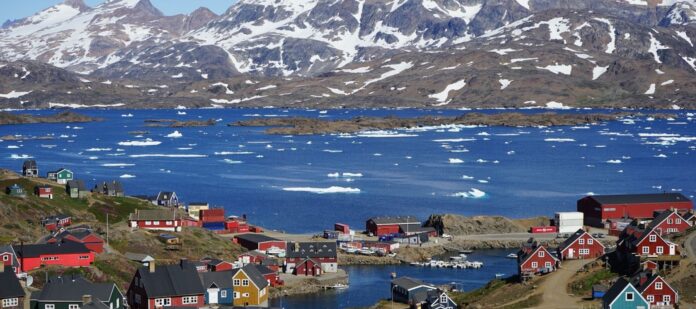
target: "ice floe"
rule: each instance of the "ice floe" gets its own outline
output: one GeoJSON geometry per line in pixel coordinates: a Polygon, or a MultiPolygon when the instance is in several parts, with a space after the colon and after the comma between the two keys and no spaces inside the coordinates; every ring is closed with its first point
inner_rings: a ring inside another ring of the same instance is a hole
{"type": "Polygon", "coordinates": [[[416,137],[419,135],[413,134],[400,133],[396,131],[377,130],[375,131],[364,131],[357,134],[358,137],[371,138],[391,138],[412,137],[416,137]]]}
{"type": "Polygon", "coordinates": [[[88,148],[90,149],[86,149],[85,151],[90,152],[97,152],[110,151],[113,149],[111,148],[88,148]]]}
{"type": "Polygon", "coordinates": [[[485,192],[475,188],[471,188],[471,190],[467,192],[458,192],[451,195],[452,197],[469,198],[482,198],[486,196],[485,192]]]}
{"type": "Polygon", "coordinates": [[[613,159],[606,161],[606,163],[613,164],[620,164],[623,162],[620,160],[616,159],[613,159]]]}
{"type": "Polygon", "coordinates": [[[474,178],[474,177],[466,175],[463,175],[461,178],[465,180],[473,180],[474,178]]]}
{"type": "Polygon", "coordinates": [[[134,178],[137,176],[130,174],[124,174],[119,176],[121,178],[134,178]]]}
{"type": "Polygon", "coordinates": [[[103,163],[105,164],[101,164],[101,166],[106,167],[128,167],[135,166],[135,164],[129,163],[103,163]]]}
{"type": "Polygon", "coordinates": [[[10,159],[28,159],[33,158],[33,156],[25,154],[11,154],[10,157],[10,159]]]}
{"type": "Polygon", "coordinates": [[[452,164],[461,164],[465,162],[461,159],[457,158],[449,158],[449,163],[452,164]]]}
{"type": "Polygon", "coordinates": [[[160,157],[179,158],[202,158],[207,157],[207,155],[199,154],[138,154],[134,155],[129,155],[129,157],[134,158],[160,157]]]}
{"type": "Polygon", "coordinates": [[[574,142],[577,140],[570,138],[547,138],[543,140],[547,142],[574,142]]]}
{"type": "Polygon", "coordinates": [[[283,191],[296,192],[305,192],[317,194],[324,194],[345,193],[350,193],[352,194],[359,193],[362,191],[358,188],[345,187],[335,186],[325,188],[311,187],[288,187],[282,188],[283,191]]]}
{"type": "Polygon", "coordinates": [[[181,133],[177,130],[175,130],[175,131],[171,133],[166,135],[165,137],[172,138],[178,138],[183,137],[183,134],[181,133]]]}
{"type": "Polygon", "coordinates": [[[228,159],[224,159],[223,162],[230,164],[242,164],[243,162],[243,161],[228,159]]]}
{"type": "Polygon", "coordinates": [[[220,152],[214,152],[214,155],[249,155],[254,154],[254,152],[244,151],[222,151],[220,152]]]}
{"type": "Polygon", "coordinates": [[[156,141],[149,138],[148,138],[144,140],[128,141],[123,141],[118,143],[118,145],[125,146],[137,146],[141,147],[146,146],[154,146],[159,145],[162,143],[160,141],[156,141]]]}

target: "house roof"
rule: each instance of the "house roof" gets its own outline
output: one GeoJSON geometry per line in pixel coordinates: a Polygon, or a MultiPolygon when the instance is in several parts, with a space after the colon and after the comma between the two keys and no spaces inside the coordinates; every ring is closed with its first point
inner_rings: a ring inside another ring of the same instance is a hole
{"type": "Polygon", "coordinates": [[[623,278],[619,278],[606,292],[602,298],[605,303],[610,303],[614,301],[625,289],[630,283],[626,280],[623,278]]]}
{"type": "Polygon", "coordinates": [[[102,302],[98,300],[99,301],[92,301],[85,304],[80,305],[80,308],[83,309],[106,309],[111,307],[107,306],[102,302]]]}
{"type": "Polygon", "coordinates": [[[83,295],[89,295],[98,300],[104,300],[108,301],[111,297],[114,291],[119,291],[114,283],[93,283],[80,276],[75,275],[71,276],[55,277],[49,279],[48,283],[46,283],[42,291],[31,295],[32,300],[45,301],[69,301],[82,302],[83,295]]]}
{"type": "Polygon", "coordinates": [[[205,289],[209,288],[214,285],[219,288],[227,289],[228,287],[229,289],[233,288],[233,280],[232,278],[237,271],[230,270],[229,271],[213,272],[202,272],[198,274],[202,284],[205,289]]]}
{"type": "Polygon", "coordinates": [[[419,223],[421,222],[417,217],[413,216],[408,215],[410,216],[391,216],[373,217],[369,219],[371,221],[378,225],[391,224],[404,224],[419,223]]]}
{"type": "Polygon", "coordinates": [[[236,269],[235,273],[241,270],[245,272],[251,281],[253,281],[256,286],[260,289],[262,289],[268,286],[268,282],[264,276],[259,271],[254,264],[248,264],[240,268],[236,269]]]}
{"type": "Polygon", "coordinates": [[[415,223],[403,224],[399,224],[399,226],[400,230],[404,232],[408,231],[408,233],[415,233],[428,232],[432,232],[436,230],[432,227],[421,227],[419,221],[415,223]]]}
{"type": "Polygon", "coordinates": [[[162,191],[160,192],[159,192],[156,198],[156,200],[161,201],[165,200],[169,200],[174,196],[176,196],[176,192],[162,191]]]}
{"type": "Polygon", "coordinates": [[[25,160],[23,163],[23,168],[26,169],[35,169],[37,168],[37,164],[35,160],[25,160]]]}
{"type": "Polygon", "coordinates": [[[6,266],[3,271],[0,275],[0,299],[19,297],[23,297],[25,294],[17,277],[13,270],[11,266],[6,266]]]}
{"type": "Polygon", "coordinates": [[[11,253],[13,257],[13,261],[12,265],[19,266],[19,261],[17,257],[17,255],[14,249],[11,245],[6,245],[4,246],[0,246],[0,253],[4,253],[7,252],[11,253]]]}
{"type": "Polygon", "coordinates": [[[45,223],[51,223],[65,219],[71,218],[72,217],[67,215],[61,214],[57,214],[59,215],[55,215],[42,218],[42,222],[45,223]]]}
{"type": "Polygon", "coordinates": [[[67,184],[68,187],[71,188],[76,188],[80,191],[87,191],[84,181],[80,180],[69,180],[67,184]]]}
{"type": "Polygon", "coordinates": [[[299,257],[308,258],[331,258],[337,256],[337,242],[297,242],[299,243],[288,242],[286,252],[286,257],[295,258],[299,257]]]}
{"type": "Polygon", "coordinates": [[[14,249],[20,257],[39,257],[40,255],[53,254],[64,254],[85,253],[89,253],[90,251],[85,245],[80,243],[74,242],[65,242],[67,243],[45,244],[34,244],[19,246],[15,245],[14,249]]]}
{"type": "Polygon", "coordinates": [[[172,220],[177,220],[181,219],[181,215],[175,210],[165,209],[148,209],[146,210],[136,210],[136,212],[130,214],[129,219],[131,221],[140,221],[144,220],[153,221],[157,220],[161,221],[172,220]]]}
{"type": "Polygon", "coordinates": [[[542,245],[540,245],[530,250],[526,250],[528,251],[521,250],[521,253],[518,254],[518,257],[519,265],[523,264],[527,261],[532,257],[536,255],[539,250],[544,250],[546,255],[551,256],[553,259],[558,260],[555,256],[551,255],[550,251],[546,249],[546,247],[542,245]]]}
{"type": "Polygon", "coordinates": [[[72,235],[74,237],[80,240],[82,240],[91,235],[92,235],[101,239],[101,237],[89,229],[81,228],[82,229],[77,229],[65,230],[53,236],[53,238],[54,238],[60,241],[67,237],[72,235]]]}
{"type": "Polygon", "coordinates": [[[138,269],[141,281],[147,292],[148,297],[152,298],[159,297],[176,296],[197,295],[204,294],[205,290],[198,275],[198,273],[194,265],[183,260],[181,263],[173,265],[156,265],[154,273],[149,272],[149,267],[142,267],[138,269]]]}
{"type": "Polygon", "coordinates": [[[671,215],[675,215],[679,218],[681,219],[681,216],[677,213],[673,211],[669,210],[667,210],[660,213],[647,225],[646,229],[651,229],[655,227],[664,221],[668,219],[671,215]]]}
{"type": "Polygon", "coordinates": [[[651,203],[674,202],[689,202],[690,200],[681,193],[659,193],[655,194],[636,194],[614,195],[600,195],[588,196],[588,198],[593,199],[601,204],[630,204],[651,203]]]}
{"type": "Polygon", "coordinates": [[[145,262],[153,261],[155,259],[151,256],[146,254],[140,253],[126,252],[125,255],[127,258],[134,261],[145,262]]]}
{"type": "Polygon", "coordinates": [[[682,218],[687,221],[692,220],[694,218],[695,214],[691,212],[687,212],[682,215],[682,218]]]}
{"type": "Polygon", "coordinates": [[[255,243],[258,243],[270,241],[280,241],[280,239],[275,238],[268,236],[264,234],[252,233],[248,233],[244,234],[236,235],[235,238],[241,239],[247,241],[255,243]]]}
{"type": "Polygon", "coordinates": [[[424,282],[420,280],[408,277],[398,277],[400,278],[393,279],[391,282],[392,284],[403,288],[407,290],[410,290],[419,286],[427,286],[435,288],[433,286],[424,282]]]}
{"type": "Polygon", "coordinates": [[[263,265],[255,264],[250,264],[252,265],[263,275],[271,274],[275,274],[275,271],[274,271],[267,267],[263,265]]]}
{"type": "Polygon", "coordinates": [[[596,242],[603,246],[604,248],[604,245],[602,244],[591,235],[582,229],[578,229],[575,233],[565,240],[558,246],[561,251],[568,247],[574,243],[581,237],[586,234],[596,242]]]}

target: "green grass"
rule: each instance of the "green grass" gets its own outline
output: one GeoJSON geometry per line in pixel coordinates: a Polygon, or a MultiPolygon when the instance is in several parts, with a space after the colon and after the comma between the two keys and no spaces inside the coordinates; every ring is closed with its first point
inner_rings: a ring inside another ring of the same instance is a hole
{"type": "Polygon", "coordinates": [[[542,296],[541,294],[537,294],[519,302],[502,307],[500,308],[507,309],[515,309],[532,308],[538,306],[542,301],[542,296]]]}
{"type": "Polygon", "coordinates": [[[469,292],[463,292],[465,293],[458,292],[451,295],[452,299],[458,304],[467,304],[478,300],[482,298],[486,295],[506,285],[506,281],[496,279],[491,281],[483,287],[469,292]]]}
{"type": "Polygon", "coordinates": [[[133,198],[125,197],[110,197],[95,195],[92,196],[99,201],[89,208],[89,212],[95,215],[96,218],[99,222],[106,223],[106,214],[109,213],[109,222],[112,223],[123,221],[128,218],[129,214],[134,212],[137,209],[151,209],[153,206],[144,201],[133,198]]]}
{"type": "Polygon", "coordinates": [[[589,293],[591,290],[593,285],[597,284],[603,281],[617,277],[617,275],[609,270],[603,268],[579,279],[570,283],[569,288],[572,293],[576,295],[583,295],[589,293]]]}

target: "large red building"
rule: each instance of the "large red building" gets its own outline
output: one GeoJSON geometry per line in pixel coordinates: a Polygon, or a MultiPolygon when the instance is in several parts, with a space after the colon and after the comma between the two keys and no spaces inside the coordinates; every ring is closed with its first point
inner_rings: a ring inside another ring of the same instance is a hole
{"type": "Polygon", "coordinates": [[[285,272],[308,274],[309,275],[319,275],[326,272],[337,272],[337,242],[300,242],[298,243],[288,243],[286,253],[285,272]],[[322,272],[316,272],[313,268],[318,265],[322,272]],[[301,268],[296,270],[295,268],[301,268]]]}
{"type": "Polygon", "coordinates": [[[525,275],[543,274],[555,271],[557,268],[558,259],[553,256],[543,245],[531,244],[523,247],[518,254],[518,273],[522,279],[525,275]]]}
{"type": "Polygon", "coordinates": [[[366,231],[371,234],[376,236],[380,236],[392,234],[396,234],[401,233],[402,227],[413,226],[414,229],[421,227],[421,222],[416,217],[410,216],[394,216],[392,217],[373,217],[366,221],[366,231]]]}
{"type": "Polygon", "coordinates": [[[657,233],[653,228],[649,230],[646,230],[641,233],[636,233],[626,236],[620,240],[618,244],[624,252],[631,253],[638,256],[650,256],[671,255],[669,256],[679,255],[679,250],[678,245],[666,240],[657,233]]]}
{"type": "Polygon", "coordinates": [[[99,236],[95,233],[88,229],[75,229],[73,230],[68,230],[58,233],[49,237],[46,241],[46,243],[56,243],[75,242],[84,244],[87,248],[96,253],[102,253],[104,249],[104,240],[99,236]]]}
{"type": "Polygon", "coordinates": [[[244,234],[236,235],[233,240],[236,243],[249,250],[267,251],[272,248],[284,250],[286,249],[286,242],[263,234],[248,233],[244,234]]]}
{"type": "Polygon", "coordinates": [[[144,309],[170,307],[182,307],[199,308],[205,306],[205,290],[198,275],[196,268],[192,263],[182,260],[179,264],[171,265],[156,265],[153,260],[147,267],[142,267],[137,270],[132,280],[127,293],[127,300],[130,307],[136,309],[144,309]]]}
{"type": "Polygon", "coordinates": [[[584,230],[580,229],[570,237],[563,242],[558,248],[558,256],[562,259],[580,259],[597,258],[603,255],[606,247],[584,230]]]}
{"type": "Polygon", "coordinates": [[[680,233],[685,231],[693,225],[689,221],[684,219],[680,214],[675,211],[664,211],[655,217],[650,223],[647,228],[649,229],[653,229],[661,236],[673,233],[680,233]]]}
{"type": "Polygon", "coordinates": [[[46,265],[56,265],[66,267],[86,267],[91,265],[94,261],[95,254],[83,244],[74,242],[65,242],[67,243],[47,244],[38,244],[14,246],[13,247],[17,254],[23,272],[34,270],[46,265]]]}
{"type": "Polygon", "coordinates": [[[178,232],[181,231],[183,225],[181,216],[176,209],[160,209],[156,210],[136,210],[136,212],[130,214],[129,219],[129,226],[133,229],[137,229],[158,230],[178,232]]]}
{"type": "Polygon", "coordinates": [[[615,195],[603,195],[587,196],[577,201],[577,211],[584,213],[584,224],[592,226],[602,226],[605,221],[609,219],[630,218],[653,218],[653,213],[672,209],[677,210],[689,210],[693,208],[693,202],[680,193],[660,193],[656,194],[637,194],[615,195]]]}

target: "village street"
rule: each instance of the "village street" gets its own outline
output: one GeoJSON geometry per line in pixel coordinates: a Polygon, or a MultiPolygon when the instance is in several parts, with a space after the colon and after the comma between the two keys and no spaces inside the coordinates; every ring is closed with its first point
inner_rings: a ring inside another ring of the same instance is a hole
{"type": "Polygon", "coordinates": [[[539,286],[538,291],[542,293],[542,302],[537,308],[559,309],[560,308],[576,308],[580,307],[577,303],[579,299],[575,296],[570,296],[566,290],[568,284],[571,280],[583,266],[593,261],[591,258],[586,260],[567,260],[563,262],[561,267],[555,272],[549,275],[539,286]]]}

